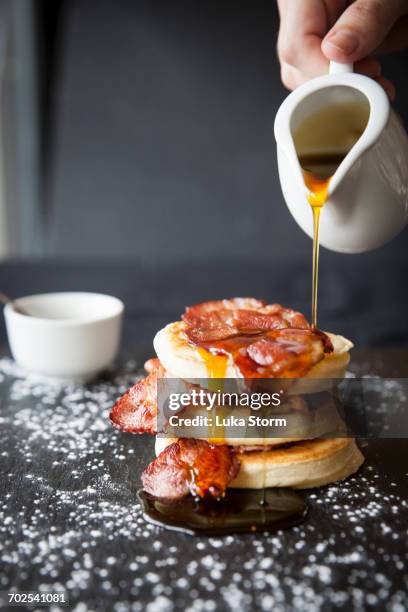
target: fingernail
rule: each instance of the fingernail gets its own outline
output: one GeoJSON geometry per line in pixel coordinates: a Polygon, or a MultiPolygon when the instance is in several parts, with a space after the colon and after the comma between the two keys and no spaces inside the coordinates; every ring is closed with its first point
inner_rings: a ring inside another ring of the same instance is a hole
{"type": "Polygon", "coordinates": [[[325,43],[328,43],[347,55],[350,55],[355,52],[359,44],[359,40],[355,33],[350,30],[345,29],[336,31],[331,34],[325,39],[325,43]]]}

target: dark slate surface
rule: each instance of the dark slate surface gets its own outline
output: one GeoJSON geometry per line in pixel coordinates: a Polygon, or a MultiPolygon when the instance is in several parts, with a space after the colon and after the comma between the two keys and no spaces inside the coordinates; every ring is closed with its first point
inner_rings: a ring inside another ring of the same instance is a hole
{"type": "MultiPolygon", "coordinates": [[[[223,256],[266,259],[272,264],[282,261],[301,261],[309,255],[309,240],[295,225],[283,201],[277,171],[273,125],[275,114],[287,93],[281,83],[276,48],[278,25],[276,2],[268,0],[253,2],[227,2],[144,0],[70,0],[64,3],[59,30],[54,97],[51,162],[47,178],[51,253],[67,256],[136,257],[163,262],[192,257],[223,256]]],[[[408,123],[408,91],[406,75],[407,51],[383,59],[383,74],[395,82],[397,91],[396,109],[408,123]]],[[[394,256],[407,257],[407,233],[399,240],[386,247],[394,256]]]]}
{"type": "MultiPolygon", "coordinates": [[[[66,261],[10,262],[0,266],[0,289],[14,297],[40,292],[71,290],[93,291],[110,293],[122,299],[126,307],[126,332],[123,337],[125,352],[131,356],[136,351],[151,352],[153,334],[163,325],[179,318],[186,305],[210,299],[249,295],[290,306],[308,314],[310,310],[311,282],[311,240],[309,254],[301,262],[293,263],[280,259],[273,263],[261,259],[253,262],[240,259],[213,259],[181,262],[142,262],[138,260],[120,262],[102,261],[66,261]]],[[[404,258],[377,257],[378,252],[354,257],[337,255],[322,249],[319,276],[319,323],[321,327],[351,338],[357,346],[408,346],[408,319],[406,315],[408,299],[408,260],[404,258]]],[[[4,326],[0,331],[4,339],[4,326]]]]}
{"type": "MultiPolygon", "coordinates": [[[[182,271],[151,270],[133,266],[104,267],[93,265],[17,264],[0,267],[3,288],[15,294],[66,288],[112,291],[125,299],[128,308],[122,355],[117,366],[91,385],[60,388],[42,384],[19,370],[6,356],[0,362],[0,475],[0,589],[67,589],[73,610],[147,610],[317,610],[354,609],[402,610],[407,608],[407,567],[408,481],[406,463],[407,441],[371,441],[362,447],[367,461],[359,474],[341,485],[334,485],[307,493],[310,509],[308,520],[302,525],[277,534],[218,538],[191,538],[145,525],[135,498],[140,473],[153,454],[152,439],[121,434],[110,427],[106,416],[115,398],[136,378],[143,358],[149,354],[149,344],[154,330],[179,312],[181,304],[203,298],[204,284],[216,294],[224,281],[227,294],[264,287],[264,296],[281,285],[271,275],[258,279],[243,267],[196,268],[202,283],[182,271]]],[[[406,376],[407,352],[403,349],[364,350],[355,352],[354,368],[357,373],[406,376]]],[[[390,344],[404,328],[397,315],[381,329],[390,344]]],[[[368,334],[373,332],[372,322],[380,319],[380,313],[370,313],[358,324],[368,334]]],[[[343,327],[352,327],[351,306],[344,305],[343,327]]],[[[387,401],[402,401],[396,382],[387,401]]],[[[324,315],[337,321],[339,331],[341,322],[329,309],[324,315]]],[[[285,287],[287,292],[302,294],[297,289],[285,287]]],[[[365,303],[356,304],[356,314],[365,303]]]]}
{"type": "Polygon", "coordinates": [[[310,509],[306,523],[277,534],[198,538],[163,531],[144,524],[135,496],[141,471],[153,455],[152,439],[120,434],[111,428],[106,417],[113,399],[135,378],[135,364],[128,364],[127,371],[116,371],[87,387],[52,388],[25,377],[8,359],[0,362],[1,383],[1,460],[0,555],[2,563],[1,588],[57,590],[65,587],[70,597],[71,609],[80,610],[258,610],[405,609],[408,604],[406,576],[408,503],[408,483],[405,457],[408,449],[406,440],[371,441],[362,447],[367,461],[360,473],[343,484],[331,486],[307,493],[310,509]]]}

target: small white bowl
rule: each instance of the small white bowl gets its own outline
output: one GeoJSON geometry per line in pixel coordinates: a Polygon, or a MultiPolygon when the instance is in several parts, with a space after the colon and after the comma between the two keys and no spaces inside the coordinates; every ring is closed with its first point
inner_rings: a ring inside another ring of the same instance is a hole
{"type": "Polygon", "coordinates": [[[88,381],[108,366],[115,357],[118,351],[124,305],[119,299],[108,295],[83,292],[62,292],[23,297],[15,301],[29,316],[16,312],[11,304],[7,304],[4,309],[8,338],[12,354],[17,363],[31,372],[63,381],[88,381]]]}

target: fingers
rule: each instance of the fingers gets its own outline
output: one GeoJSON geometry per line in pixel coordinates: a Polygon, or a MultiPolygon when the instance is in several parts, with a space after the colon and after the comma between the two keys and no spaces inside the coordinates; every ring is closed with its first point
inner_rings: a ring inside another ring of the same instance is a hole
{"type": "Polygon", "coordinates": [[[284,86],[291,91],[295,89],[302,84],[308,79],[298,70],[289,64],[281,62],[281,80],[284,86]]]}
{"type": "Polygon", "coordinates": [[[279,36],[278,45],[278,54],[281,64],[289,65],[303,73],[306,77],[311,78],[328,72],[328,59],[323,54],[321,50],[321,38],[313,34],[305,34],[302,39],[301,44],[295,45],[281,35],[279,36]]]}
{"type": "MultiPolygon", "coordinates": [[[[303,72],[286,63],[282,63],[281,68],[281,79],[284,85],[291,91],[311,78],[303,72]]],[[[378,59],[372,57],[368,57],[356,63],[354,67],[355,72],[365,75],[374,79],[378,79],[381,74],[381,65],[378,59]]],[[[326,74],[328,69],[327,62],[325,68],[320,74],[326,74]]]]}
{"type": "Polygon", "coordinates": [[[322,42],[322,52],[330,60],[346,63],[351,63],[369,55],[381,45],[396,22],[406,10],[407,6],[406,0],[356,0],[342,14],[322,42]]]}
{"type": "Polygon", "coordinates": [[[311,77],[327,72],[328,62],[321,50],[321,41],[328,28],[327,16],[324,4],[321,0],[280,0],[278,2],[281,20],[278,42],[278,54],[284,74],[291,71],[286,70],[288,66],[311,77]]]}
{"type": "Polygon", "coordinates": [[[392,51],[408,46],[408,0],[356,0],[346,9],[349,2],[344,0],[278,0],[281,22],[278,40],[278,54],[281,65],[281,73],[282,83],[291,91],[311,78],[327,73],[329,60],[353,63],[355,71],[377,80],[387,93],[392,101],[395,97],[395,87],[390,81],[381,76],[381,66],[379,61],[370,55],[374,51],[392,51]],[[333,26],[326,36],[326,31],[333,26]]]}
{"type": "MultiPolygon", "coordinates": [[[[359,73],[374,79],[383,87],[391,101],[395,100],[396,93],[394,84],[390,81],[381,75],[381,64],[376,58],[370,57],[359,61],[354,65],[355,72],[359,73]]],[[[309,77],[289,64],[282,64],[281,69],[281,78],[283,83],[288,90],[293,90],[310,79],[309,77]]]]}

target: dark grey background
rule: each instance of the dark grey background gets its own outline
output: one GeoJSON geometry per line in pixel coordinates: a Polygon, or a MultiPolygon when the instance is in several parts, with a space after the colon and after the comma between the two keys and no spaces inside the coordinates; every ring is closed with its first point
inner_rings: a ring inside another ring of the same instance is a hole
{"type": "MultiPolygon", "coordinates": [[[[311,241],[297,226],[283,202],[277,172],[273,128],[274,114],[287,93],[281,84],[276,53],[278,19],[275,0],[248,2],[113,0],[38,0],[36,18],[40,54],[43,182],[46,188],[45,225],[47,244],[46,260],[0,266],[0,289],[14,296],[47,291],[90,290],[113,293],[125,300],[127,321],[144,320],[134,337],[129,330],[128,347],[151,346],[153,334],[167,322],[179,317],[186,304],[236,295],[252,295],[310,312],[311,290],[311,241]]],[[[407,345],[408,340],[407,231],[388,245],[370,254],[348,256],[322,250],[320,272],[319,327],[349,336],[359,346],[407,345]]],[[[396,108],[408,124],[407,52],[384,59],[384,74],[395,81],[397,88],[396,108]]]]}
{"type": "MultiPolygon", "coordinates": [[[[275,112],[285,94],[280,82],[275,53],[277,24],[274,0],[241,3],[108,0],[41,1],[44,84],[44,181],[47,188],[46,228],[48,235],[48,256],[45,261],[6,262],[0,265],[0,288],[13,296],[59,290],[86,290],[112,293],[125,300],[126,312],[120,360],[132,356],[140,366],[152,353],[152,337],[159,328],[178,317],[186,304],[233,295],[254,295],[310,311],[311,243],[300,231],[285,208],[278,183],[272,129],[275,112]]],[[[190,538],[149,530],[137,523],[134,488],[139,485],[139,473],[153,453],[151,443],[109,430],[106,416],[100,415],[101,399],[112,404],[119,391],[112,374],[81,392],[87,394],[84,413],[81,395],[66,405],[64,392],[55,404],[42,404],[42,390],[6,375],[0,390],[3,415],[1,482],[8,496],[3,508],[3,542],[5,558],[2,587],[36,588],[47,581],[50,560],[58,571],[52,578],[65,586],[73,570],[82,569],[87,553],[92,565],[85,588],[71,590],[72,600],[93,609],[110,610],[135,598],[141,609],[155,598],[148,571],[158,571],[159,584],[168,587],[176,609],[182,610],[208,595],[201,580],[206,574],[201,565],[186,587],[175,587],[187,564],[210,557],[227,564],[216,592],[218,609],[232,609],[218,597],[237,571],[243,573],[240,586],[249,597],[239,607],[256,610],[273,590],[256,582],[256,569],[243,571],[247,561],[264,557],[256,538],[235,539],[215,551],[207,540],[200,550],[190,538]],[[93,512],[100,502],[114,504],[115,512],[108,521],[93,512]],[[26,551],[26,524],[36,527],[29,555],[26,551]],[[51,528],[55,538],[51,554],[39,545],[48,539],[51,528]],[[143,553],[150,562],[133,572],[133,562],[143,553]],[[60,417],[62,429],[49,437],[47,427],[60,417]],[[76,462],[55,462],[73,447],[76,462]],[[175,567],[160,566],[170,550],[176,561],[175,567]],[[101,476],[108,476],[114,488],[99,486],[101,476]],[[12,384],[21,393],[18,400],[9,394],[12,384]],[[64,537],[71,529],[76,536],[68,542],[64,537]],[[29,469],[38,480],[24,479],[29,469]],[[64,494],[67,503],[61,508],[59,493],[64,494]],[[78,466],[78,480],[73,479],[73,466],[78,466]],[[163,548],[151,547],[156,537],[163,548]],[[75,558],[66,556],[74,548],[75,558]]],[[[320,597],[322,610],[340,609],[336,593],[344,594],[342,609],[353,609],[354,591],[362,593],[361,609],[371,596],[384,592],[383,579],[389,581],[385,594],[389,607],[406,604],[406,583],[398,562],[406,560],[406,493],[405,442],[384,441],[364,447],[367,462],[362,476],[331,492],[324,490],[310,498],[310,520],[303,527],[280,534],[281,548],[266,536],[259,539],[274,562],[268,573],[284,586],[282,605],[291,609],[320,597]],[[329,543],[314,556],[317,564],[332,571],[329,585],[315,575],[304,578],[313,552],[323,539],[329,543]],[[363,533],[349,519],[349,510],[359,518],[363,533]],[[337,503],[343,509],[334,523],[333,512],[337,503]],[[296,600],[291,585],[304,588],[296,600]],[[359,553],[346,567],[341,559],[359,553]]],[[[406,351],[361,351],[360,346],[408,345],[406,233],[378,252],[354,257],[322,252],[320,327],[349,336],[357,344],[351,368],[360,375],[405,376],[406,351]]],[[[406,53],[387,61],[385,72],[398,83],[398,109],[406,113],[408,92],[405,80],[406,53]]],[[[385,610],[383,599],[369,608],[385,610]]]]}
{"type": "MultiPolygon", "coordinates": [[[[271,264],[271,274],[284,273],[286,262],[310,261],[311,244],[288,213],[282,197],[277,174],[273,128],[274,116],[286,93],[280,81],[276,50],[278,21],[275,1],[208,2],[128,0],[70,0],[62,3],[58,21],[52,122],[53,132],[49,172],[48,204],[50,211],[49,241],[50,253],[70,257],[111,257],[163,262],[228,258],[261,259],[271,264]]],[[[396,82],[398,90],[397,108],[408,120],[408,88],[406,82],[407,52],[384,62],[384,73],[396,82]]],[[[350,267],[366,259],[365,270],[384,258],[406,257],[406,234],[373,256],[349,258],[350,267]]],[[[344,256],[334,255],[329,260],[334,267],[344,256]]]]}

